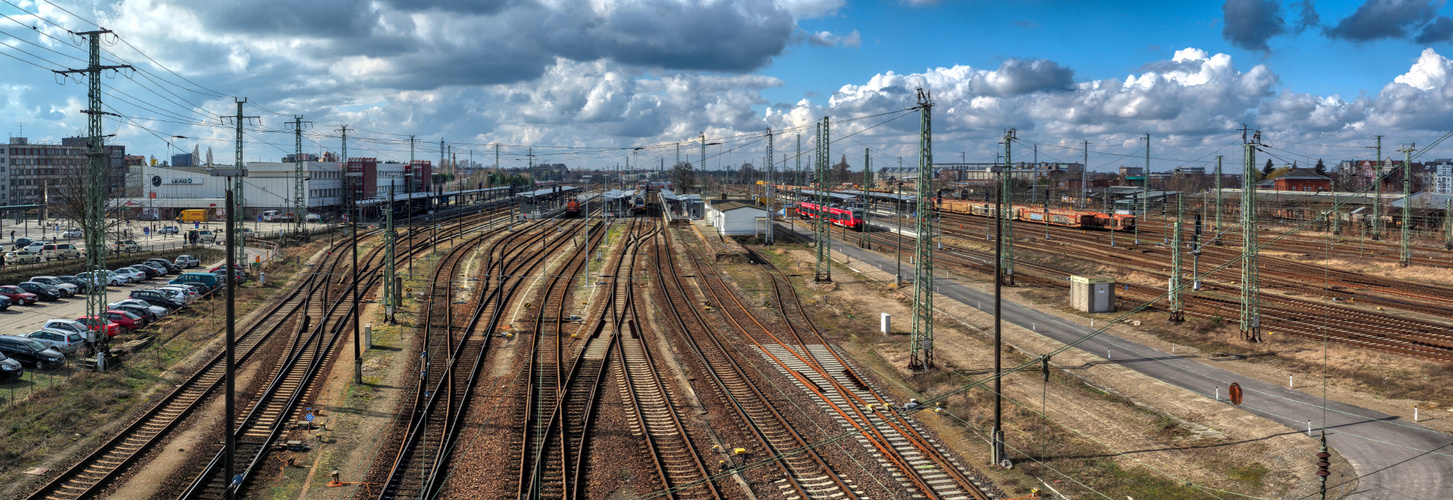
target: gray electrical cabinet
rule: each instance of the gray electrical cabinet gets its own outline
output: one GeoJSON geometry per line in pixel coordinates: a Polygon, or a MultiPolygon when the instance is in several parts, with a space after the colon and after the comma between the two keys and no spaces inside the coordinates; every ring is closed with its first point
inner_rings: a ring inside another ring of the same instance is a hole
{"type": "Polygon", "coordinates": [[[1115,311],[1115,278],[1071,276],[1070,302],[1072,307],[1079,311],[1093,313],[1106,313],[1115,311]]]}

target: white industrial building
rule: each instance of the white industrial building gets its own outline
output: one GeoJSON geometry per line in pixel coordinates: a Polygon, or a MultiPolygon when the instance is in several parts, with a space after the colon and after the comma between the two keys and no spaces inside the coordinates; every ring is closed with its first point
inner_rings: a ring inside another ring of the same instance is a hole
{"type": "MultiPolygon", "coordinates": [[[[226,178],[210,176],[207,167],[170,167],[148,166],[132,166],[141,173],[127,177],[140,182],[141,186],[128,186],[128,193],[142,193],[140,198],[126,198],[121,201],[143,213],[155,214],[164,220],[173,218],[183,209],[223,208],[227,185],[226,178]]],[[[294,211],[296,196],[296,163],[251,162],[246,165],[248,176],[242,180],[245,220],[254,220],[267,210],[294,211]]],[[[340,211],[344,201],[344,162],[304,161],[304,189],[301,195],[309,212],[327,216],[340,211]]],[[[396,193],[405,195],[404,165],[399,163],[378,163],[377,168],[377,193],[388,193],[390,181],[396,183],[396,193]]],[[[215,164],[213,168],[232,168],[215,164]]]]}
{"type": "Polygon", "coordinates": [[[767,219],[767,211],[748,200],[710,200],[706,207],[706,217],[709,223],[723,236],[754,236],[765,231],[765,226],[767,219]]]}

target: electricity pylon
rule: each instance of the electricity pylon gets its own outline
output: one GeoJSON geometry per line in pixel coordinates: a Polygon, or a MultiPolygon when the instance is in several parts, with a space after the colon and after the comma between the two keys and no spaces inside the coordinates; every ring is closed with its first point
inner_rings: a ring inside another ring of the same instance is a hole
{"type": "Polygon", "coordinates": [[[1241,198],[1241,231],[1243,235],[1242,250],[1241,300],[1239,324],[1243,339],[1252,342],[1262,342],[1261,332],[1258,260],[1256,213],[1256,180],[1255,151],[1259,144],[1260,132],[1257,132],[1250,141],[1244,144],[1244,166],[1241,198]]]}
{"type": "Polygon", "coordinates": [[[914,295],[909,369],[934,369],[933,322],[933,282],[934,220],[930,215],[931,208],[932,182],[931,100],[928,92],[920,88],[918,92],[918,106],[921,116],[917,201],[914,295]]]}
{"type": "Polygon", "coordinates": [[[1410,168],[1411,152],[1415,150],[1415,144],[1411,144],[1402,150],[1405,154],[1405,158],[1402,171],[1403,177],[1403,201],[1401,227],[1400,262],[1400,267],[1409,267],[1411,263],[1410,238],[1410,229],[1411,183],[1412,176],[1410,168]]]}
{"type": "Polygon", "coordinates": [[[1182,234],[1183,200],[1178,194],[1178,204],[1177,217],[1173,226],[1171,275],[1168,288],[1168,294],[1170,314],[1169,321],[1178,323],[1184,321],[1181,277],[1182,273],[1182,234]]]}
{"type": "Polygon", "coordinates": [[[772,131],[769,127],[766,131],[766,139],[767,139],[765,160],[767,168],[767,173],[764,192],[766,197],[767,219],[765,230],[765,240],[766,244],[770,244],[774,243],[774,212],[775,193],[773,182],[775,171],[773,157],[773,135],[772,131]]]}
{"type": "Polygon", "coordinates": [[[825,116],[822,120],[817,142],[816,165],[817,185],[816,189],[817,209],[815,229],[816,253],[815,282],[831,282],[830,254],[830,231],[828,207],[829,198],[827,194],[828,184],[827,180],[830,151],[830,123],[829,118],[825,116]]]}
{"type": "Polygon", "coordinates": [[[999,234],[996,234],[997,243],[1003,248],[1000,258],[1003,271],[1003,280],[1006,285],[1014,286],[1014,262],[1013,229],[1012,225],[1013,215],[1013,196],[1012,192],[1013,182],[1012,144],[1017,138],[1017,129],[1009,129],[1006,133],[1004,141],[1004,169],[1005,175],[1001,176],[1000,198],[1002,199],[1002,209],[996,211],[995,217],[1004,219],[1005,223],[1000,226],[999,234]]]}
{"type": "MultiPolygon", "coordinates": [[[[236,116],[221,116],[224,123],[229,119],[234,120],[236,138],[235,153],[235,168],[240,171],[245,169],[244,150],[244,139],[243,126],[245,122],[259,120],[260,116],[244,116],[243,111],[243,105],[247,102],[247,98],[235,99],[237,110],[236,116]]],[[[228,181],[232,183],[233,199],[233,205],[229,207],[236,216],[233,220],[235,235],[243,235],[242,227],[246,219],[244,210],[245,206],[243,185],[245,177],[228,177],[228,181]]],[[[232,247],[235,255],[241,257],[245,260],[245,243],[244,238],[234,238],[228,240],[228,245],[232,247]]]]}
{"type": "Polygon", "coordinates": [[[299,234],[303,233],[306,218],[307,202],[302,144],[302,130],[311,125],[312,121],[303,121],[301,115],[295,115],[295,120],[290,124],[295,131],[295,174],[294,197],[294,220],[295,231],[299,234]]]}
{"type": "MultiPolygon", "coordinates": [[[[103,145],[103,115],[110,114],[102,111],[101,72],[108,70],[131,69],[130,65],[100,65],[100,43],[102,35],[112,33],[109,29],[75,33],[89,40],[89,61],[86,69],[73,69],[54,72],[60,75],[83,74],[88,75],[88,109],[84,111],[88,116],[88,143],[87,196],[84,231],[86,246],[87,269],[91,275],[87,290],[87,316],[97,321],[107,309],[105,255],[105,203],[108,187],[105,164],[107,157],[103,145]]],[[[96,335],[98,343],[96,369],[105,370],[104,356],[109,352],[109,339],[107,335],[96,335]]]]}
{"type": "Polygon", "coordinates": [[[872,173],[870,155],[870,149],[864,148],[864,173],[863,184],[861,189],[862,199],[862,210],[863,214],[861,242],[860,246],[864,248],[871,248],[871,227],[869,223],[872,200],[870,190],[872,179],[872,173]]]}

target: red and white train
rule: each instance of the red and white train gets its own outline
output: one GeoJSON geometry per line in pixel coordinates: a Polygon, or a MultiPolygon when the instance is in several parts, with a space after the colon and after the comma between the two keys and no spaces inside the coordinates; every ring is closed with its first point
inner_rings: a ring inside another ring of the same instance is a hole
{"type": "Polygon", "coordinates": [[[840,226],[857,231],[862,231],[864,227],[864,215],[862,209],[848,209],[832,207],[824,207],[808,202],[800,202],[796,208],[799,217],[806,219],[816,219],[824,216],[831,224],[840,226]]]}

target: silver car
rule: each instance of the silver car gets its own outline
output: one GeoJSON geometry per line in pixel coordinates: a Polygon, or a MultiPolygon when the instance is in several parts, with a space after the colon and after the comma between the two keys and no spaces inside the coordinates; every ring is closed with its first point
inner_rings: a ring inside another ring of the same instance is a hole
{"type": "Polygon", "coordinates": [[[57,318],[56,319],[47,320],[41,329],[50,329],[78,333],[87,338],[91,337],[91,331],[86,325],[74,320],[57,318]]]}
{"type": "Polygon", "coordinates": [[[158,290],[173,290],[180,293],[188,304],[194,302],[200,298],[201,294],[194,288],[181,285],[169,285],[158,288],[158,290]]]}
{"type": "Polygon", "coordinates": [[[79,292],[79,286],[62,281],[56,277],[52,276],[37,276],[31,278],[30,281],[42,283],[61,289],[64,296],[73,296],[79,292]]]}
{"type": "Polygon", "coordinates": [[[168,312],[166,308],[160,306],[156,306],[139,299],[127,299],[110,303],[106,306],[111,309],[114,309],[119,306],[127,305],[145,308],[153,313],[158,318],[164,317],[168,312]]]}
{"type": "Polygon", "coordinates": [[[42,328],[26,335],[26,337],[39,342],[66,354],[72,354],[76,352],[83,346],[85,338],[82,334],[75,332],[56,329],[52,329],[42,328]]]}

